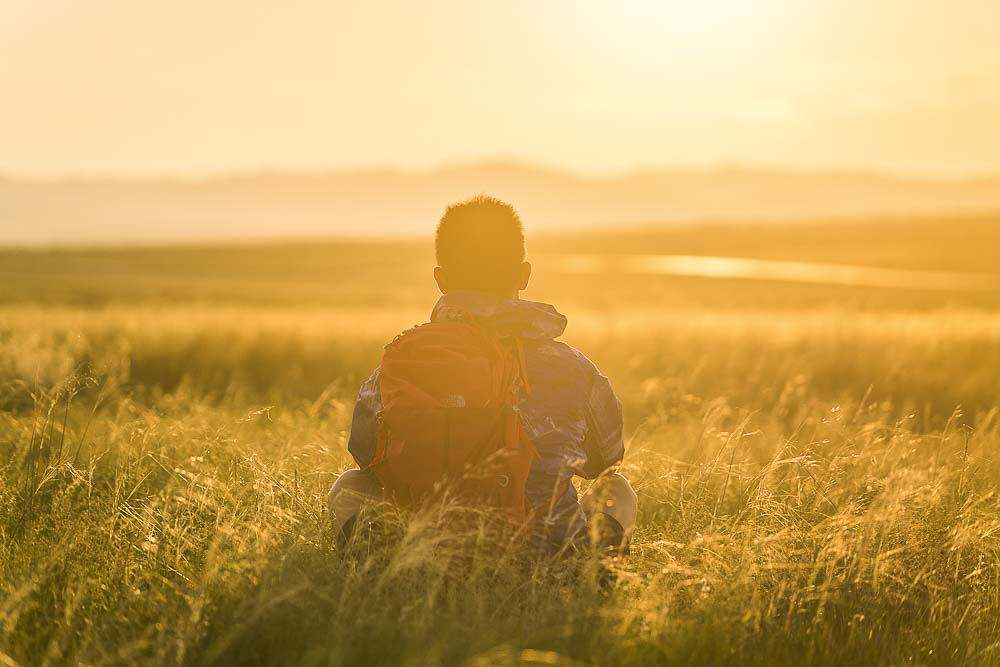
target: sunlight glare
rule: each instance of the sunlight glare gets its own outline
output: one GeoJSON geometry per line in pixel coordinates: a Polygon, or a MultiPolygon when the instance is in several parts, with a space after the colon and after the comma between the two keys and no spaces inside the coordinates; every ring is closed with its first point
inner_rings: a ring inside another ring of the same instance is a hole
{"type": "Polygon", "coordinates": [[[735,29],[756,16],[762,11],[766,0],[631,0],[615,7],[635,30],[643,32],[650,30],[663,31],[671,33],[702,33],[723,30],[735,29]]]}

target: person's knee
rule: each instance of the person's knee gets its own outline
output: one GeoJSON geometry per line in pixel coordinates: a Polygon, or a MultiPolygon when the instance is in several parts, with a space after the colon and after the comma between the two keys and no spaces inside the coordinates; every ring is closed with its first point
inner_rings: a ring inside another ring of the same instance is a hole
{"type": "Polygon", "coordinates": [[[587,495],[592,497],[586,509],[590,512],[599,512],[608,515],[616,520],[624,530],[626,537],[630,536],[635,527],[637,514],[637,496],[628,480],[622,475],[618,473],[613,473],[604,476],[595,481],[587,495]]]}
{"type": "Polygon", "coordinates": [[[370,502],[378,498],[382,491],[381,484],[373,473],[356,469],[346,471],[340,475],[328,493],[328,507],[333,525],[340,530],[344,530],[346,525],[354,519],[365,503],[370,502]]]}

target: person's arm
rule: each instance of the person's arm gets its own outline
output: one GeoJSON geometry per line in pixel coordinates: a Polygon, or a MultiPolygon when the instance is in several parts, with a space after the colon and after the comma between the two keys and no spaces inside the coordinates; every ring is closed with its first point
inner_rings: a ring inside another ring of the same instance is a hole
{"type": "Polygon", "coordinates": [[[362,471],[369,466],[375,456],[378,430],[378,415],[382,409],[380,392],[379,369],[376,369],[369,378],[361,387],[354,409],[348,446],[349,451],[362,471]]]}
{"type": "Polygon", "coordinates": [[[620,402],[614,392],[607,377],[597,373],[590,389],[585,411],[587,429],[584,440],[584,449],[588,458],[581,471],[583,477],[593,479],[609,468],[620,462],[624,455],[622,407],[620,402]]]}

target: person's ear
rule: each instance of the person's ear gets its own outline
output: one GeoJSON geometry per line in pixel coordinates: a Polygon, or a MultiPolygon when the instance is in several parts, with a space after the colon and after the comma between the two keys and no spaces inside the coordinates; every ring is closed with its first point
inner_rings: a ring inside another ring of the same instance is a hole
{"type": "Polygon", "coordinates": [[[527,261],[523,261],[519,269],[518,291],[522,291],[526,289],[530,280],[532,265],[527,261]]]}
{"type": "Polygon", "coordinates": [[[442,294],[445,294],[449,291],[447,278],[444,269],[440,266],[436,266],[433,271],[434,278],[439,289],[442,294]]]}

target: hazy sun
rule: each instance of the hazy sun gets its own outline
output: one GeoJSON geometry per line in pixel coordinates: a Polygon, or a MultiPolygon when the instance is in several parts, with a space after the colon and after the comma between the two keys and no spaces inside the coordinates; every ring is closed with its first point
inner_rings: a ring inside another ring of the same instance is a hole
{"type": "Polygon", "coordinates": [[[647,30],[661,30],[665,33],[693,33],[708,32],[738,27],[764,10],[767,0],[631,0],[615,6],[623,18],[632,23],[632,28],[643,32],[647,30]]]}

